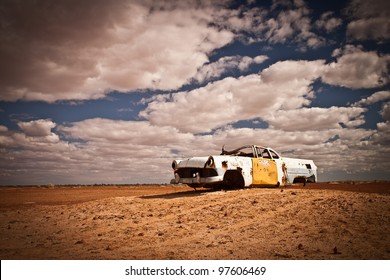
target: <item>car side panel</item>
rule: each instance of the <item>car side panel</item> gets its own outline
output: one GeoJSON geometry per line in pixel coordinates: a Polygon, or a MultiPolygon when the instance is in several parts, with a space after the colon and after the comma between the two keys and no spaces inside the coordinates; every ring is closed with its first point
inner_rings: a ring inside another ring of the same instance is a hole
{"type": "Polygon", "coordinates": [[[311,160],[302,159],[294,158],[284,158],[284,163],[285,161],[287,171],[288,179],[288,183],[293,183],[296,178],[309,178],[313,177],[313,179],[317,180],[317,168],[313,161],[311,160]]]}
{"type": "Polygon", "coordinates": [[[252,183],[252,162],[251,158],[247,157],[231,156],[215,156],[214,158],[216,167],[222,167],[223,173],[227,171],[228,170],[237,170],[243,177],[245,184],[245,186],[250,186],[252,183]]]}

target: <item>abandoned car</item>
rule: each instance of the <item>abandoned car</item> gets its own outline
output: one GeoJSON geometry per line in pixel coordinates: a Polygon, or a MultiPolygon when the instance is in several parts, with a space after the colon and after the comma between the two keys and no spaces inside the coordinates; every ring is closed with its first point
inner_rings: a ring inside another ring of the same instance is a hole
{"type": "Polygon", "coordinates": [[[196,157],[180,160],[173,160],[172,167],[174,171],[174,178],[171,182],[187,184],[195,189],[199,187],[214,188],[241,188],[261,185],[274,186],[282,186],[288,184],[300,182],[304,183],[309,182],[316,182],[317,178],[317,168],[312,160],[282,157],[271,148],[254,145],[248,145],[230,151],[226,151],[223,146],[221,155],[201,157],[196,157]]]}

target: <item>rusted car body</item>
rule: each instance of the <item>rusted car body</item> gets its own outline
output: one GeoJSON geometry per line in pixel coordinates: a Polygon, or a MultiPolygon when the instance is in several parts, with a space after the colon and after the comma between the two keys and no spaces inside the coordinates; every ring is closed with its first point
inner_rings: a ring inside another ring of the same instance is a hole
{"type": "Polygon", "coordinates": [[[240,188],[263,185],[272,186],[281,186],[292,183],[301,182],[317,182],[317,168],[313,161],[307,159],[289,158],[281,157],[277,152],[270,148],[256,145],[243,146],[235,150],[227,151],[222,148],[221,155],[201,157],[195,157],[179,160],[172,161],[172,167],[174,171],[174,177],[173,182],[187,184],[194,188],[200,187],[213,188],[240,188]]]}

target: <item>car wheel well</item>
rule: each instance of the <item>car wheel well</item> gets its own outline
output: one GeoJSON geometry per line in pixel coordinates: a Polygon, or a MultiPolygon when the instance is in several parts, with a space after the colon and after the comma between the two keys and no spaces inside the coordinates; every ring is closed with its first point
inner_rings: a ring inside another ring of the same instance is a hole
{"type": "Polygon", "coordinates": [[[294,178],[293,183],[303,183],[305,185],[307,183],[315,183],[316,181],[316,179],[314,175],[311,176],[306,178],[307,177],[299,177],[299,176],[294,178]]]}
{"type": "Polygon", "coordinates": [[[243,188],[245,187],[245,183],[244,178],[242,174],[239,170],[227,170],[224,175],[223,181],[225,186],[229,188],[243,188]]]}

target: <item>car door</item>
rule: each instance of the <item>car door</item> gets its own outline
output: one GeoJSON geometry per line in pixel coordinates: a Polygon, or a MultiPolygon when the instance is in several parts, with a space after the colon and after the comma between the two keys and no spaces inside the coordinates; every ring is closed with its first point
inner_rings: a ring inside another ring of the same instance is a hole
{"type": "Polygon", "coordinates": [[[272,158],[267,149],[258,148],[257,155],[258,153],[258,158],[252,158],[252,177],[253,185],[278,185],[278,173],[277,166],[275,162],[272,158]]]}

